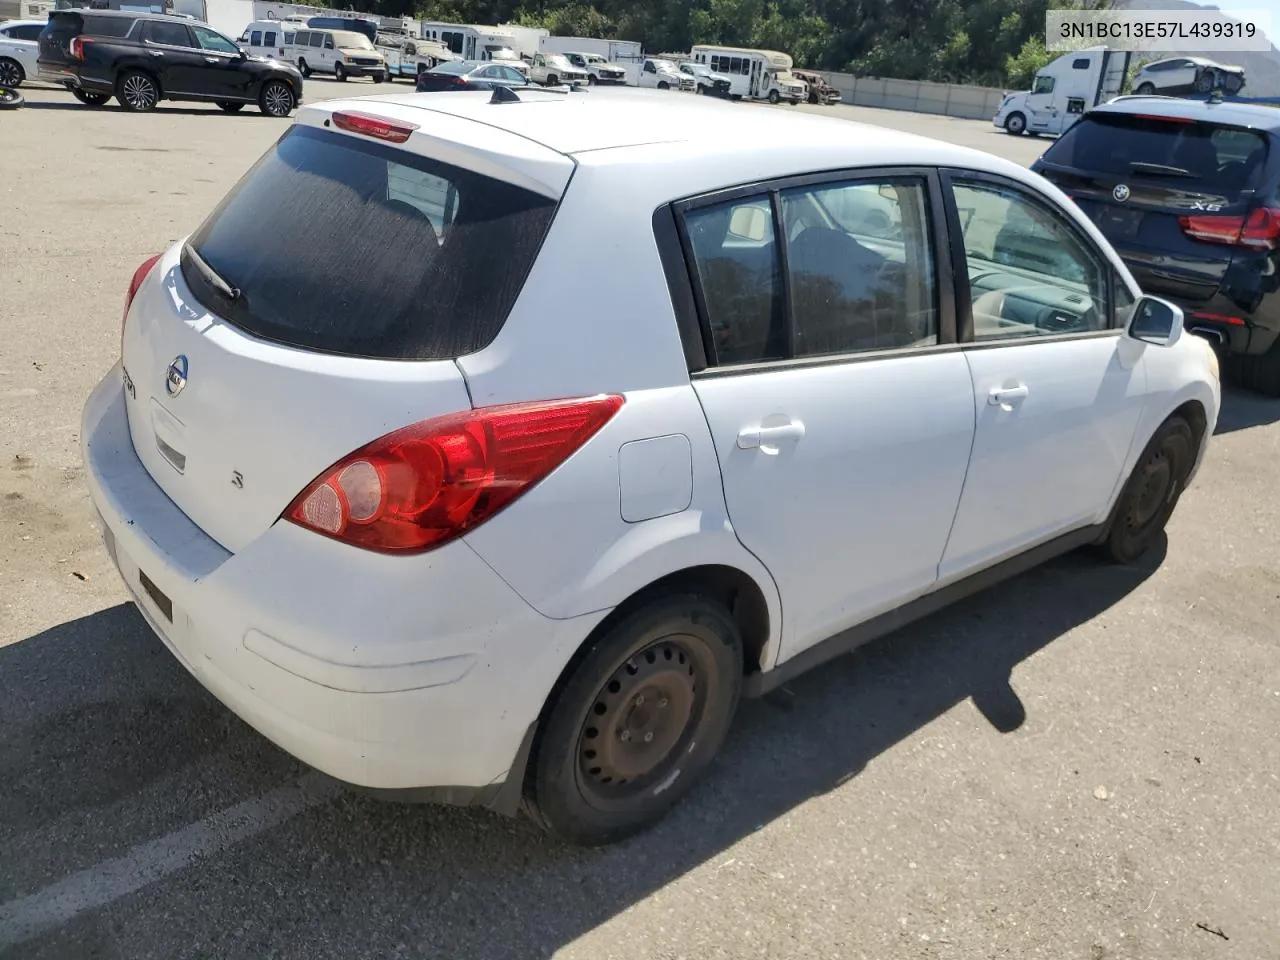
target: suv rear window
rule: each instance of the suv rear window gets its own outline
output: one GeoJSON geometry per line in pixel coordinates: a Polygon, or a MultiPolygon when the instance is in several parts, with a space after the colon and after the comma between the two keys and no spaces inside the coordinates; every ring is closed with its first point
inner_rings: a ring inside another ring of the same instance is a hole
{"type": "Polygon", "coordinates": [[[293,126],[247,174],[191,238],[182,260],[183,273],[194,293],[209,308],[255,336],[316,351],[381,359],[425,360],[454,358],[483,348],[498,334],[535,260],[556,208],[555,201],[495,179],[380,144],[303,126],[293,126]],[[226,283],[221,290],[199,261],[226,283]],[[233,300],[225,294],[228,287],[239,293],[233,300]]]}
{"type": "Polygon", "coordinates": [[[1089,172],[1120,177],[1157,177],[1170,180],[1170,185],[1237,197],[1244,190],[1255,189],[1264,171],[1268,146],[1266,136],[1250,130],[1204,122],[1188,122],[1133,115],[1099,114],[1081,119],[1045,152],[1045,162],[1089,172]]]}
{"type": "Polygon", "coordinates": [[[85,12],[65,11],[55,11],[50,14],[49,23],[51,31],[72,35],[83,35],[107,37],[123,37],[129,34],[135,22],[134,18],[119,16],[100,16],[85,12]]]}

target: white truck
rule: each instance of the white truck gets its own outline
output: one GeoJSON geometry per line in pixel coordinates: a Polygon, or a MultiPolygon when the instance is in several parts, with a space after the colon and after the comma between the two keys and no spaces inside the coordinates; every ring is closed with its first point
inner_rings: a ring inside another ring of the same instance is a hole
{"type": "MultiPolygon", "coordinates": [[[[622,65],[608,61],[605,57],[594,53],[575,51],[569,51],[561,54],[571,65],[586,72],[589,84],[618,85],[626,84],[627,79],[627,69],[622,65]]],[[[545,54],[541,56],[561,56],[556,54],[545,54]]]]}
{"type": "Polygon", "coordinates": [[[696,83],[693,77],[682,73],[675,62],[661,58],[648,57],[641,62],[637,77],[634,85],[641,87],[692,92],[696,90],[696,83]]]}
{"type": "Polygon", "coordinates": [[[993,124],[1011,135],[1061,134],[1073,125],[1089,109],[1121,94],[1132,56],[1132,52],[1109,50],[1104,45],[1068,53],[1049,63],[1036,74],[1031,90],[1005,94],[993,119],[993,124]]]}
{"type": "Polygon", "coordinates": [[[776,51],[708,45],[697,45],[692,48],[690,56],[694,62],[707,65],[711,72],[722,75],[731,81],[729,96],[735,99],[767,100],[774,104],[785,101],[792,105],[804,102],[808,96],[808,84],[792,75],[793,61],[789,55],[776,51]]]}
{"type": "Polygon", "coordinates": [[[580,37],[544,36],[540,39],[538,52],[567,54],[571,53],[592,54],[602,57],[605,61],[623,65],[638,65],[644,58],[643,45],[636,41],[608,40],[580,37]]]}
{"type": "Polygon", "coordinates": [[[392,80],[397,77],[415,79],[419,73],[432,68],[441,62],[459,59],[454,53],[436,41],[394,34],[379,34],[376,43],[378,51],[383,54],[392,80]]]}
{"type": "Polygon", "coordinates": [[[529,80],[534,83],[551,86],[564,84],[572,87],[586,85],[590,83],[590,75],[587,70],[577,67],[564,54],[539,53],[534,55],[529,67],[529,80]]]}

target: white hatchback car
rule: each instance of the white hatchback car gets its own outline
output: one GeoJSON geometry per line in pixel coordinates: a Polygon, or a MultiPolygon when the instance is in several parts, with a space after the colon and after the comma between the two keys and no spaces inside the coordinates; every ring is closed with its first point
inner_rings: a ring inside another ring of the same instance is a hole
{"type": "Polygon", "coordinates": [[[108,546],[141,612],[187,670],[248,723],[307,764],[354,784],[514,813],[522,805],[555,834],[581,844],[611,842],[649,825],[691,788],[719,748],[739,703],[973,590],[1075,547],[1093,544],[1118,561],[1134,561],[1156,540],[1204,454],[1220,409],[1214,352],[1183,329],[1177,308],[1145,298],[1095,226],[1043,178],[987,154],[827,117],[740,110],[703,97],[677,103],[639,90],[588,96],[524,90],[332,100],[310,106],[192,235],[139,267],[128,290],[118,363],[87,400],[82,433],[87,474],[108,546]]]}

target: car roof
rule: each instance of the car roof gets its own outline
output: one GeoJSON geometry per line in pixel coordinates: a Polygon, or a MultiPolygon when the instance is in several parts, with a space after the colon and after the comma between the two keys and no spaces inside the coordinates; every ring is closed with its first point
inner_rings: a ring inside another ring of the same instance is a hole
{"type": "MultiPolygon", "coordinates": [[[[115,18],[137,20],[141,19],[172,22],[186,24],[192,22],[188,17],[148,12],[133,12],[122,10],[112,10],[75,7],[51,11],[51,15],[56,14],[73,14],[88,15],[96,17],[115,18]]],[[[201,21],[196,21],[202,25],[206,25],[201,21]]]]}
{"type": "Polygon", "coordinates": [[[1223,102],[1218,103],[1174,97],[1158,96],[1127,96],[1094,108],[1090,113],[1128,115],[1139,114],[1165,116],[1174,119],[1213,122],[1280,133],[1280,111],[1273,107],[1245,103],[1223,102]]]}

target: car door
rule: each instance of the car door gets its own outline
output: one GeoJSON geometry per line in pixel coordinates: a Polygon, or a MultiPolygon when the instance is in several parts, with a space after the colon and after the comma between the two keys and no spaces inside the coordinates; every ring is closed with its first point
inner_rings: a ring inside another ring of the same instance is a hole
{"type": "Polygon", "coordinates": [[[147,59],[159,75],[161,86],[166,96],[185,96],[198,90],[203,66],[201,53],[197,48],[190,30],[185,24],[171,21],[149,20],[142,24],[140,35],[147,53],[147,59]]]}
{"type": "Polygon", "coordinates": [[[1102,521],[1132,443],[1146,391],[1141,344],[1124,337],[1112,299],[1112,267],[1091,240],[1053,201],[1027,186],[973,172],[948,172],[958,286],[960,334],[972,378],[976,432],[964,491],[940,571],[942,581],[973,572],[1062,534],[1102,521]]]}
{"type": "Polygon", "coordinates": [[[233,42],[207,27],[193,24],[190,28],[201,51],[201,63],[197,75],[197,88],[193,91],[211,99],[253,100],[253,77],[239,50],[233,42]]]}
{"type": "Polygon", "coordinates": [[[1160,84],[1167,90],[1174,91],[1193,88],[1197,71],[1196,63],[1192,60],[1185,58],[1170,61],[1168,68],[1163,74],[1160,84]]]}
{"type": "Polygon", "coordinates": [[[331,33],[324,33],[320,35],[322,41],[320,49],[321,62],[324,72],[336,72],[336,66],[342,56],[336,48],[335,40],[331,33]]]}
{"type": "Polygon", "coordinates": [[[896,170],[846,173],[777,184],[773,191],[749,188],[679,205],[682,228],[690,254],[710,367],[693,378],[718,453],[728,511],[738,538],[767,566],[778,584],[783,604],[782,657],[789,657],[842,630],[923,594],[934,582],[962,489],[973,433],[972,383],[964,357],[955,345],[949,264],[939,259],[941,213],[937,180],[926,171],[896,170]]]}
{"type": "Polygon", "coordinates": [[[1028,121],[1028,129],[1046,131],[1051,129],[1055,122],[1056,115],[1054,95],[1057,82],[1055,77],[1043,74],[1035,77],[1032,89],[1026,101],[1029,114],[1028,121]]]}

